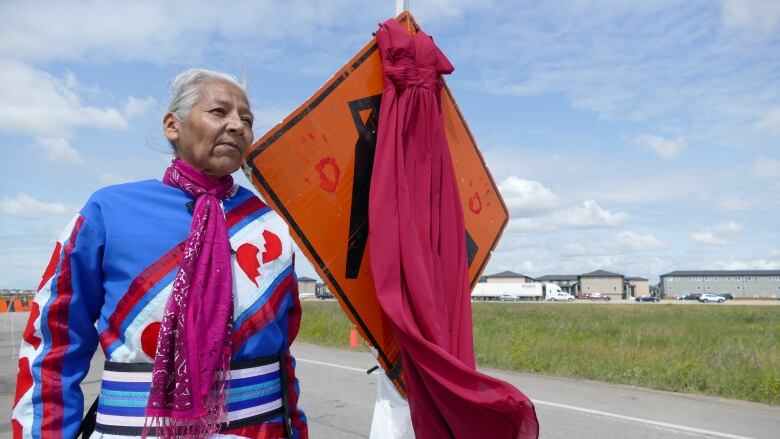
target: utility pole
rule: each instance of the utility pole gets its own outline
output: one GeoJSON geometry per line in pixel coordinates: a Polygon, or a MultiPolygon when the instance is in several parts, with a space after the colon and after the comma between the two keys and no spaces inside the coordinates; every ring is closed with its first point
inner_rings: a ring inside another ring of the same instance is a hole
{"type": "Polygon", "coordinates": [[[396,0],[396,16],[401,14],[401,13],[405,11],[409,11],[409,4],[410,0],[396,0]]]}

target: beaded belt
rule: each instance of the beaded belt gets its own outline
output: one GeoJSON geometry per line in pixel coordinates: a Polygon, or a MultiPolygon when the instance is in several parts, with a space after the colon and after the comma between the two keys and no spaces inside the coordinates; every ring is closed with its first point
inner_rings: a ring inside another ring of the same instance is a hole
{"type": "MultiPolygon", "coordinates": [[[[253,360],[242,360],[231,363],[230,379],[227,383],[227,414],[228,422],[222,425],[222,429],[232,429],[260,423],[276,417],[286,417],[285,404],[285,377],[280,367],[280,356],[274,356],[253,360]]],[[[106,434],[130,436],[141,436],[146,419],[145,410],[150,390],[153,364],[149,363],[126,363],[106,362],[98,402],[95,426],[95,431],[106,434]]],[[[155,428],[150,428],[147,432],[147,436],[155,436],[155,428]]]]}

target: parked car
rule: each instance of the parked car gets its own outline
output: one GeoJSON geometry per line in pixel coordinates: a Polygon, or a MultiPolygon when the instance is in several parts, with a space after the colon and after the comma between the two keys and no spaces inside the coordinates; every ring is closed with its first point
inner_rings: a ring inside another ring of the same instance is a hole
{"type": "Polygon", "coordinates": [[[679,301],[680,300],[699,300],[700,298],[700,294],[696,294],[690,293],[692,294],[687,294],[680,296],[677,297],[679,301]]]}
{"type": "Polygon", "coordinates": [[[732,294],[728,293],[723,293],[719,294],[716,294],[722,297],[727,300],[733,300],[734,298],[734,296],[732,294]]]}
{"type": "Polygon", "coordinates": [[[721,303],[727,300],[723,297],[719,295],[707,293],[700,295],[699,302],[703,303],[708,302],[714,302],[721,303]]]}
{"type": "Polygon", "coordinates": [[[635,301],[640,302],[658,302],[661,300],[660,297],[647,295],[642,295],[644,296],[637,297],[636,296],[635,301]]]}
{"type": "Polygon", "coordinates": [[[606,301],[610,301],[611,297],[607,295],[599,293],[591,293],[589,299],[593,301],[597,300],[606,301]]]}

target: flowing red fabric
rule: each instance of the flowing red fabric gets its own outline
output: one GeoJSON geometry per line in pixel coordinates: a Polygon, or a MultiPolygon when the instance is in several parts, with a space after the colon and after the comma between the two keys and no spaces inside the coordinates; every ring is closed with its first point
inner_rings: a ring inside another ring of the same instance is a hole
{"type": "Polygon", "coordinates": [[[471,310],[463,213],[444,129],[440,101],[442,82],[440,75],[453,72],[453,67],[429,36],[420,31],[413,37],[393,19],[381,24],[376,34],[383,66],[385,90],[381,101],[376,152],[370,189],[369,220],[369,254],[379,302],[391,323],[400,345],[402,364],[416,439],[466,438],[521,439],[538,437],[538,423],[533,405],[527,397],[512,385],[477,372],[474,361],[471,310]]]}

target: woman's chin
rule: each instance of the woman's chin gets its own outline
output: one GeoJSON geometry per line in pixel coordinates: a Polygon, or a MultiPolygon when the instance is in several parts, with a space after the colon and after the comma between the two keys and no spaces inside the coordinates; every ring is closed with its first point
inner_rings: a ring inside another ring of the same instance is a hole
{"type": "Polygon", "coordinates": [[[232,160],[226,163],[217,163],[203,170],[204,173],[212,177],[217,178],[222,178],[226,176],[230,175],[240,169],[241,165],[241,161],[232,160]]]}

